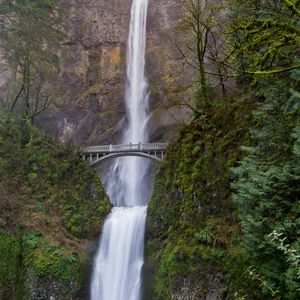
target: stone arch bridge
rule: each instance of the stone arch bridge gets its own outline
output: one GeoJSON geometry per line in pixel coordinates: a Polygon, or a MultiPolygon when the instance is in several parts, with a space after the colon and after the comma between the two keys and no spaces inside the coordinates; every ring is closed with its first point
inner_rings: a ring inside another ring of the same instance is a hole
{"type": "Polygon", "coordinates": [[[163,160],[165,151],[168,143],[147,143],[145,144],[139,143],[137,144],[111,145],[107,145],[91,146],[82,148],[83,158],[86,161],[91,165],[96,165],[106,160],[119,157],[128,156],[133,156],[145,158],[153,160],[157,162],[161,162],[163,160]]]}

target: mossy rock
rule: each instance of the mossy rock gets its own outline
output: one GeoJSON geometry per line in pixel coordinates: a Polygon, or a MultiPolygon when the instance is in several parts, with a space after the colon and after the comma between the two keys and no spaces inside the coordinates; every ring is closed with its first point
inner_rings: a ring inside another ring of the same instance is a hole
{"type": "Polygon", "coordinates": [[[236,165],[243,155],[240,146],[249,144],[249,129],[252,123],[252,102],[247,99],[223,99],[223,101],[212,103],[211,107],[198,112],[188,125],[183,126],[179,138],[170,144],[165,159],[161,165],[156,177],[152,199],[149,204],[147,222],[146,266],[144,270],[152,270],[156,275],[151,274],[148,281],[146,272],[146,281],[147,291],[152,291],[151,298],[143,298],[155,300],[164,299],[237,299],[245,295],[250,299],[263,299],[251,279],[247,274],[248,262],[242,244],[242,234],[237,218],[237,213],[231,197],[230,183],[235,179],[230,169],[236,165]],[[185,292],[188,288],[192,290],[189,298],[185,292]],[[234,263],[239,263],[239,270],[234,267],[234,263]],[[234,249],[240,249],[239,254],[235,254],[234,249]]]}
{"type": "Polygon", "coordinates": [[[12,299],[24,299],[28,300],[41,299],[48,300],[51,296],[57,299],[82,299],[81,292],[88,277],[90,256],[87,250],[87,240],[92,241],[98,239],[100,228],[110,208],[110,204],[103,187],[95,171],[88,166],[77,152],[48,138],[39,132],[34,126],[7,115],[0,113],[0,162],[2,167],[0,171],[0,191],[1,195],[0,208],[0,298],[5,300],[12,299]]]}

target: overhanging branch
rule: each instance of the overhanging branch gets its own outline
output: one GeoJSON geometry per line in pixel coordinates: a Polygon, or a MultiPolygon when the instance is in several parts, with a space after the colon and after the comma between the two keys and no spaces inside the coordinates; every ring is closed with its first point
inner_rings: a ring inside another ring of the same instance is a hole
{"type": "Polygon", "coordinates": [[[291,10],[299,17],[300,17],[300,11],[296,6],[296,4],[288,0],[283,0],[284,4],[291,10]]]}

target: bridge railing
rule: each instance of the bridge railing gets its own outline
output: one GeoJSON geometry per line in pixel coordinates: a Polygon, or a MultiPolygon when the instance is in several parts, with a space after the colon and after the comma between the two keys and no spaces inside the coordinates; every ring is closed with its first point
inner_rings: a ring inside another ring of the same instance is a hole
{"type": "Polygon", "coordinates": [[[140,144],[114,145],[90,146],[84,148],[81,150],[85,153],[103,153],[118,152],[139,151],[161,151],[166,149],[167,145],[167,143],[145,143],[147,144],[138,143],[140,144]]]}
{"type": "Polygon", "coordinates": [[[142,149],[140,150],[165,150],[167,146],[167,143],[148,143],[146,144],[141,144],[142,149]]]}
{"type": "Polygon", "coordinates": [[[91,146],[82,148],[82,151],[85,152],[91,153],[96,152],[109,152],[110,150],[110,145],[106,145],[102,146],[91,146]]]}

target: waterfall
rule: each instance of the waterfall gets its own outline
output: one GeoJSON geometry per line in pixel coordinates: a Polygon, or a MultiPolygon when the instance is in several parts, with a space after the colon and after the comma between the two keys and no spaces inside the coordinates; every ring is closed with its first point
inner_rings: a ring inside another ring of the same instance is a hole
{"type": "MultiPolygon", "coordinates": [[[[148,196],[149,192],[145,183],[145,175],[149,164],[145,159],[133,157],[124,157],[116,160],[110,170],[106,186],[107,192],[114,206],[103,227],[102,236],[99,249],[96,255],[91,286],[91,300],[140,300],[141,272],[143,264],[144,238],[148,196]]],[[[123,133],[122,143],[127,144],[132,143],[147,142],[148,138],[146,126],[148,116],[147,111],[148,98],[147,87],[147,82],[144,74],[145,64],[146,26],[148,0],[133,0],[131,11],[131,17],[128,41],[127,70],[127,83],[125,97],[127,111],[126,115],[127,125],[123,133]]]]}

